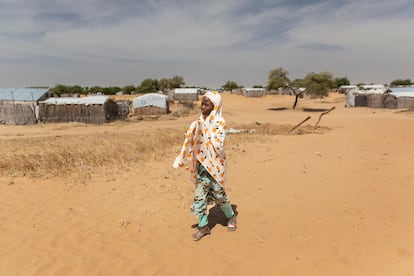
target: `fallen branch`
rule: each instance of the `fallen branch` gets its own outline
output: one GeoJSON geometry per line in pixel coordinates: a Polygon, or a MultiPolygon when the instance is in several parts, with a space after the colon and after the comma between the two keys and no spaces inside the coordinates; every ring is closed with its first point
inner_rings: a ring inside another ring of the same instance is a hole
{"type": "Polygon", "coordinates": [[[316,122],[318,123],[316,123],[314,128],[316,129],[317,128],[320,121],[323,115],[327,114],[336,108],[335,107],[334,105],[333,107],[326,111],[322,113],[321,114],[319,117],[318,121],[316,122]]]}
{"type": "Polygon", "coordinates": [[[292,128],[289,132],[289,134],[292,132],[301,125],[307,121],[312,117],[310,116],[309,116],[306,118],[301,122],[292,128]]]}

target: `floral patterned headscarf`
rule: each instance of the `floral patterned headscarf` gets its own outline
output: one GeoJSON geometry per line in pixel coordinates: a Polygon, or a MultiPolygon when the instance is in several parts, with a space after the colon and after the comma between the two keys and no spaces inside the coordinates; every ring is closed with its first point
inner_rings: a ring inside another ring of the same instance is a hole
{"type": "Polygon", "coordinates": [[[214,104],[214,108],[204,121],[202,113],[197,121],[192,122],[186,133],[184,142],[179,156],[177,156],[173,165],[174,168],[185,167],[191,171],[191,178],[195,184],[197,180],[197,160],[206,168],[209,173],[220,185],[224,186],[226,178],[226,156],[224,148],[225,139],[227,127],[224,119],[222,116],[222,102],[220,94],[214,90],[213,92],[208,92],[203,96],[206,97],[214,104]]]}

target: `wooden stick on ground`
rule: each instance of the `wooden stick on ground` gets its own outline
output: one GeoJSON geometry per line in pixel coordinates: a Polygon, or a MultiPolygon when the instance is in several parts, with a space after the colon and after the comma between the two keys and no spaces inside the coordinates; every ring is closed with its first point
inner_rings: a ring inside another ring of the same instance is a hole
{"type": "Polygon", "coordinates": [[[320,121],[323,115],[327,114],[336,108],[335,107],[334,105],[333,107],[326,111],[322,113],[321,114],[319,117],[319,118],[317,122],[318,123],[316,123],[314,128],[317,128],[320,121]]]}
{"type": "Polygon", "coordinates": [[[292,128],[289,132],[289,134],[292,132],[301,125],[307,121],[312,117],[310,116],[309,116],[306,118],[301,122],[292,128]]]}

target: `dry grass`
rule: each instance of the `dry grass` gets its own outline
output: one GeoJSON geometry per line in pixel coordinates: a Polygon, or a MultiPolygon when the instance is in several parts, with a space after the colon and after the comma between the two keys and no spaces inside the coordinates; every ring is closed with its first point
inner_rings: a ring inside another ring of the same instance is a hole
{"type": "Polygon", "coordinates": [[[75,172],[81,172],[86,173],[92,171],[97,168],[121,168],[137,162],[153,160],[160,160],[167,155],[171,155],[173,151],[182,141],[182,134],[172,130],[144,132],[137,134],[126,134],[108,133],[105,135],[96,135],[68,136],[54,137],[46,139],[42,138],[29,138],[5,140],[0,141],[0,151],[2,158],[0,161],[0,170],[2,175],[53,176],[66,175],[75,172]]]}
{"type": "MultiPolygon", "coordinates": [[[[102,135],[88,134],[72,136],[68,135],[49,137],[22,137],[11,139],[0,140],[0,175],[39,177],[50,177],[74,174],[87,176],[100,169],[111,170],[126,168],[136,163],[169,159],[173,160],[174,156],[179,152],[184,137],[181,130],[169,129],[143,131],[138,134],[134,132],[126,133],[107,132],[102,135]]],[[[231,152],[232,145],[246,143],[259,142],[264,140],[269,135],[285,135],[293,127],[289,125],[278,125],[265,124],[244,126],[245,131],[241,133],[228,135],[227,143],[231,152]]],[[[302,134],[311,132],[324,131],[320,129],[307,131],[308,126],[304,126],[297,134],[302,134]]],[[[66,129],[70,124],[63,124],[57,128],[66,129]]]]}

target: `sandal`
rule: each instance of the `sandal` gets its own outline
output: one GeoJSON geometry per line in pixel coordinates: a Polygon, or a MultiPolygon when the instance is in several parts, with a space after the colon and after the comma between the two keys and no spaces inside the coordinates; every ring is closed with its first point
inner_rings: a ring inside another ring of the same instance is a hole
{"type": "Polygon", "coordinates": [[[198,228],[198,229],[192,236],[192,237],[194,241],[198,241],[199,240],[206,235],[210,234],[211,233],[209,227],[207,226],[203,226],[205,227],[198,228]]]}
{"type": "Polygon", "coordinates": [[[235,231],[237,228],[236,214],[235,214],[228,220],[227,225],[227,229],[230,231],[235,231]]]}

